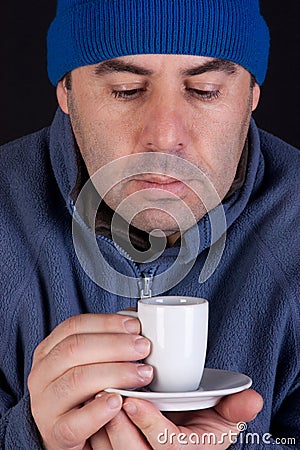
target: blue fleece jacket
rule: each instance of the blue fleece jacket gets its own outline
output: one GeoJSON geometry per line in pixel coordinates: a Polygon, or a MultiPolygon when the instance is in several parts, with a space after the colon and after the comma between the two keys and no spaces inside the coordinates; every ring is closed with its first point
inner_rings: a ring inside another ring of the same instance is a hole
{"type": "MultiPolygon", "coordinates": [[[[210,246],[210,229],[206,216],[199,222],[200,242],[196,263],[184,279],[165,293],[171,295],[189,295],[207,298],[210,304],[209,337],[206,366],[246,373],[253,379],[253,386],[264,398],[264,409],[248,427],[248,432],[260,434],[271,433],[277,449],[288,449],[287,438],[294,438],[297,444],[290,447],[300,449],[300,310],[299,255],[300,203],[299,182],[300,152],[278,139],[258,129],[252,121],[249,133],[249,152],[246,178],[242,187],[224,203],[227,223],[227,240],[222,258],[212,277],[199,284],[199,275],[210,246]],[[276,438],[285,438],[280,445],[276,438]]],[[[51,127],[6,145],[0,149],[0,244],[1,248],[0,269],[0,447],[9,450],[34,450],[42,448],[30,411],[27,378],[30,371],[34,349],[60,322],[73,315],[81,313],[111,313],[129,307],[134,307],[139,296],[138,283],[143,273],[162,273],[175,261],[178,248],[169,248],[154,262],[137,265],[122,255],[109,239],[99,235],[96,240],[106,260],[117,270],[136,279],[136,289],[129,298],[111,294],[100,287],[88,277],[77,259],[72,240],[72,214],[74,207],[70,194],[76,182],[78,168],[72,132],[68,117],[59,110],[51,127]]],[[[261,440],[259,445],[245,442],[235,444],[234,448],[270,448],[270,444],[265,443],[261,440]]],[[[153,294],[163,290],[163,281],[156,285],[154,275],[153,294]]]]}

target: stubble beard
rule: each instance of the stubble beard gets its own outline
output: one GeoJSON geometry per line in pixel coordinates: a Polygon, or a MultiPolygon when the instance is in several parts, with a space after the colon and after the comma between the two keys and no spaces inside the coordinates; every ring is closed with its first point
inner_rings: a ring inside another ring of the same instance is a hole
{"type": "MultiPolygon", "coordinates": [[[[163,201],[152,208],[150,207],[140,212],[133,217],[132,224],[137,228],[145,231],[149,233],[156,228],[162,230],[167,237],[179,231],[183,231],[187,230],[207,214],[211,210],[218,204],[213,204],[207,209],[207,201],[203,203],[200,197],[190,203],[194,206],[190,206],[191,215],[188,217],[186,213],[186,205],[183,208],[177,207],[174,201],[174,214],[175,220],[169,212],[171,207],[166,208],[163,201]],[[179,220],[180,226],[178,224],[179,220]]],[[[95,133],[94,143],[92,144],[86,140],[86,131],[84,131],[84,125],[76,104],[76,100],[73,95],[72,90],[68,91],[68,107],[71,123],[76,141],[87,167],[90,177],[94,172],[93,167],[95,163],[94,159],[97,159],[99,143],[95,133]]],[[[247,135],[252,112],[253,88],[250,89],[247,106],[243,119],[241,122],[239,135],[240,149],[239,157],[241,156],[247,135]]],[[[122,185],[113,189],[104,199],[108,205],[115,211],[118,207],[119,203],[124,199],[122,185]]],[[[221,201],[223,200],[231,186],[222,186],[217,189],[221,201]]],[[[197,161],[197,166],[201,172],[205,172],[201,167],[201,162],[197,161]]]]}

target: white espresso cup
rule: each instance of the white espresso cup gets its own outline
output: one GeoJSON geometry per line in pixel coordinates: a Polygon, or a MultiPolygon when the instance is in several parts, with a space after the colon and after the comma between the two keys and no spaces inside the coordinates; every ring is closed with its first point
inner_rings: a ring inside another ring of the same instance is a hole
{"type": "Polygon", "coordinates": [[[139,299],[137,312],[131,311],[123,311],[119,313],[137,317],[141,323],[142,333],[151,343],[151,352],[144,362],[154,367],[154,377],[149,387],[152,391],[161,392],[184,392],[197,390],[203,374],[206,354],[208,325],[208,301],[204,299],[184,296],[162,296],[139,299]]]}

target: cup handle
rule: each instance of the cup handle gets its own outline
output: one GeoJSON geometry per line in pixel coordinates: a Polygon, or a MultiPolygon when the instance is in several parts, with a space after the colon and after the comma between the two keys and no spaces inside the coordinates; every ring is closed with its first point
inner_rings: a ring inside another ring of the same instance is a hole
{"type": "Polygon", "coordinates": [[[133,317],[138,318],[138,314],[137,311],[131,310],[121,310],[123,311],[118,311],[117,314],[128,316],[132,316],[133,317]]]}

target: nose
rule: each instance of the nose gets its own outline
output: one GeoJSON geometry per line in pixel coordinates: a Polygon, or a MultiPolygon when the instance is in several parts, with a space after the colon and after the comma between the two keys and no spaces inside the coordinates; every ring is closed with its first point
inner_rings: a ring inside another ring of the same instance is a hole
{"type": "Polygon", "coordinates": [[[153,98],[147,106],[147,110],[144,115],[143,123],[144,125],[140,137],[141,145],[145,151],[152,151],[168,153],[179,154],[188,146],[190,137],[188,122],[188,114],[183,99],[171,93],[163,93],[165,94],[153,98]]]}

